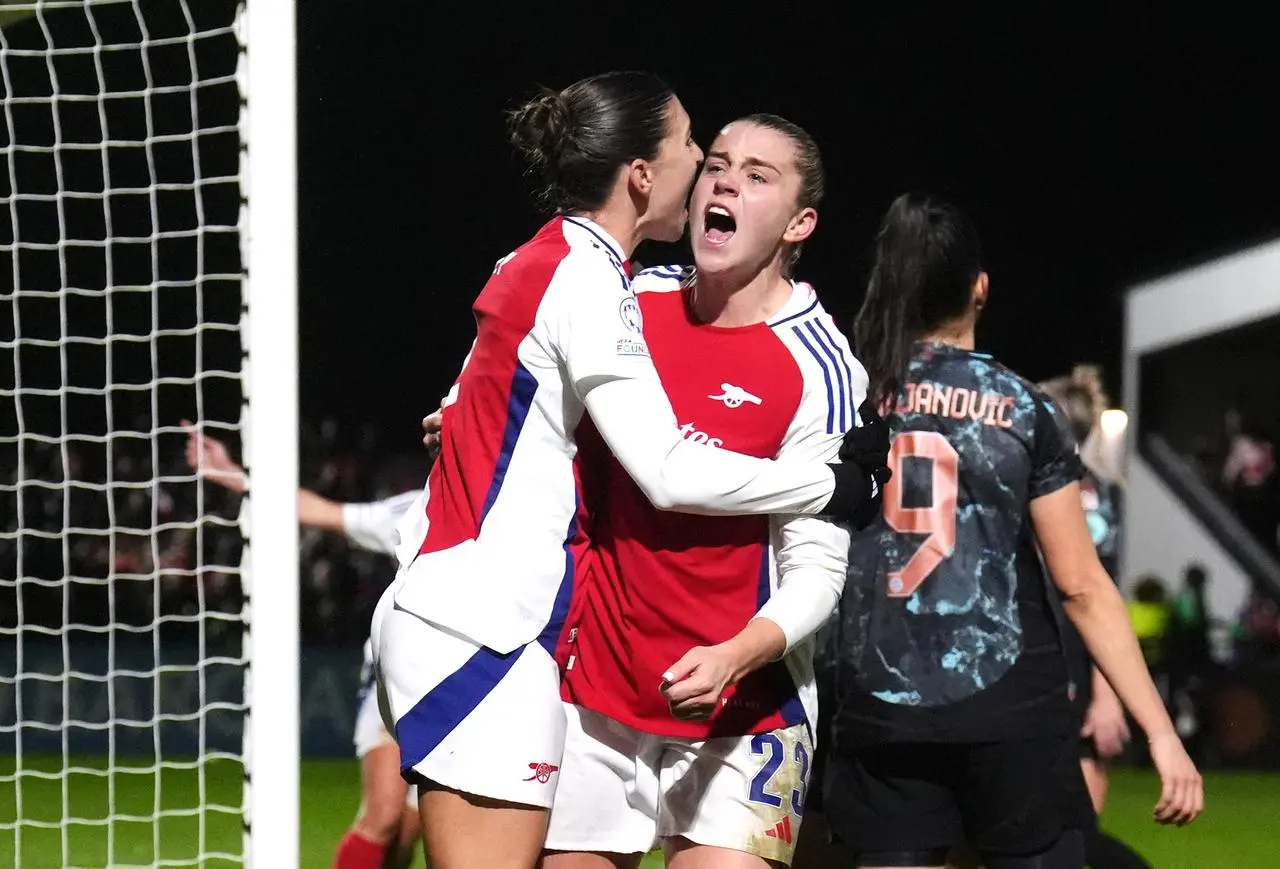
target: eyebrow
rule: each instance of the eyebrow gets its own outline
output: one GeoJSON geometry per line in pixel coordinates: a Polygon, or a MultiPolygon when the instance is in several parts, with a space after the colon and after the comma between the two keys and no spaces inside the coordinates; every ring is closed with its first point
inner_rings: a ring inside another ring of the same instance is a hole
{"type": "MultiPolygon", "coordinates": [[[[780,175],[782,174],[778,167],[762,159],[753,157],[748,157],[742,161],[744,166],[754,166],[766,168],[780,175]]],[[[726,152],[715,151],[707,154],[707,159],[719,159],[728,162],[732,162],[726,152]]]]}

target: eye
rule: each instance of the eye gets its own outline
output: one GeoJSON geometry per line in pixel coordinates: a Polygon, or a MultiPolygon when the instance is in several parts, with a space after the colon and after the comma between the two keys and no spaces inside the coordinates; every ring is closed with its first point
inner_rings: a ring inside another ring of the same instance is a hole
{"type": "Polygon", "coordinates": [[[718,164],[707,164],[704,169],[704,174],[719,174],[723,171],[723,167],[718,164]]]}
{"type": "Polygon", "coordinates": [[[753,172],[748,176],[751,181],[758,183],[765,183],[767,179],[760,173],[756,172],[753,172]]]}

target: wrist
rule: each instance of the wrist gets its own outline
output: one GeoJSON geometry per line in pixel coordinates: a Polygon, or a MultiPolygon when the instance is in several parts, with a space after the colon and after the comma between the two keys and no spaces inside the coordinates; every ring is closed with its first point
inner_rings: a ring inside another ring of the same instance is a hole
{"type": "Polygon", "coordinates": [[[730,672],[730,684],[735,683],[766,664],[780,657],[786,647],[785,633],[769,618],[758,617],[752,619],[745,628],[732,638],[718,646],[728,660],[730,672]]]}

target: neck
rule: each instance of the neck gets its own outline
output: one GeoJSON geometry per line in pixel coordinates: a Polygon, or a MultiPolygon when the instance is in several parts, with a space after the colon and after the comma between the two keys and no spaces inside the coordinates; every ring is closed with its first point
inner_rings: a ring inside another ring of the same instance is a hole
{"type": "Polygon", "coordinates": [[[629,201],[617,201],[619,197],[615,197],[599,210],[584,215],[603,228],[622,248],[624,259],[630,260],[640,239],[637,217],[629,201]]]}
{"type": "Polygon", "coordinates": [[[976,348],[975,335],[975,324],[967,319],[965,320],[943,325],[921,336],[919,340],[925,342],[945,344],[972,351],[976,348]]]}
{"type": "Polygon", "coordinates": [[[790,299],[793,291],[791,282],[783,277],[776,258],[761,268],[746,276],[727,272],[715,274],[697,273],[692,305],[695,317],[701,322],[723,327],[740,327],[766,322],[778,313],[790,299]]]}

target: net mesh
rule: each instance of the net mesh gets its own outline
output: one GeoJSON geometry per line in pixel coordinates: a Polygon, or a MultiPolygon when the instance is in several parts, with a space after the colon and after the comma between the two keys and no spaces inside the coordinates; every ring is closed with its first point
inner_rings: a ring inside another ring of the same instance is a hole
{"type": "Polygon", "coordinates": [[[186,420],[239,451],[239,426],[213,422],[240,419],[242,401],[241,116],[239,12],[234,0],[48,0],[0,9],[0,59],[4,120],[0,153],[0,417],[0,866],[234,866],[242,863],[245,790],[243,738],[246,631],[240,567],[243,544],[235,498],[201,480],[185,459],[186,420]]]}

